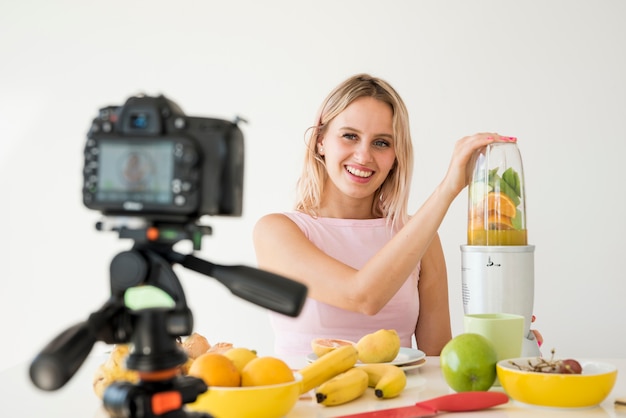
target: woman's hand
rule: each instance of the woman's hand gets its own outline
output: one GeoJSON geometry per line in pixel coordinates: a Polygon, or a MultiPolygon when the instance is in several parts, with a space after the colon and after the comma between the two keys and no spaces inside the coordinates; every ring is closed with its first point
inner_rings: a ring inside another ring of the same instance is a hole
{"type": "Polygon", "coordinates": [[[496,133],[480,133],[473,135],[464,137],[456,142],[451,161],[447,172],[442,184],[443,189],[453,197],[457,196],[464,187],[468,185],[471,167],[468,167],[472,157],[476,151],[494,142],[515,142],[518,140],[514,137],[502,136],[496,133]]]}

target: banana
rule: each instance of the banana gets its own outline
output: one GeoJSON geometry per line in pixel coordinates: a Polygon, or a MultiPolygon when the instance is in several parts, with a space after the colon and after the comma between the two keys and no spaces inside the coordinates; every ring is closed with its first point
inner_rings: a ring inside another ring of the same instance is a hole
{"type": "Polygon", "coordinates": [[[353,400],[359,397],[365,392],[368,387],[368,374],[359,367],[354,367],[334,377],[320,385],[315,391],[317,403],[327,406],[339,405],[353,400]]]}
{"type": "Polygon", "coordinates": [[[298,371],[302,376],[301,389],[301,393],[305,393],[319,386],[323,383],[339,374],[351,369],[356,363],[358,359],[358,350],[352,345],[345,345],[335,349],[302,368],[298,371]]]}
{"type": "Polygon", "coordinates": [[[404,390],[407,380],[404,371],[398,367],[390,364],[379,364],[373,363],[359,366],[359,368],[364,370],[368,375],[368,386],[373,387],[376,397],[385,399],[396,397],[404,390]]]}

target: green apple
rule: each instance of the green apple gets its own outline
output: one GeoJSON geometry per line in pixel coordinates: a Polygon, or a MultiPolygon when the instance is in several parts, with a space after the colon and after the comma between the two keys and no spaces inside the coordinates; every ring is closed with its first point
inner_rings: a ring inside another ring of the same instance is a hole
{"type": "Polygon", "coordinates": [[[495,348],[491,342],[481,335],[473,333],[464,333],[455,337],[446,344],[440,353],[440,364],[445,379],[449,386],[457,392],[476,391],[488,391],[494,383],[497,375],[496,369],[497,357],[495,348]]]}

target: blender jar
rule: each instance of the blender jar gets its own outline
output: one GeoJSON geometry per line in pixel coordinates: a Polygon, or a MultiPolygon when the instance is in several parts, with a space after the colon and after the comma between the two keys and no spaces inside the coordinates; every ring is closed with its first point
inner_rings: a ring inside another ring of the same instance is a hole
{"type": "Polygon", "coordinates": [[[468,245],[492,246],[513,245],[527,245],[527,239],[525,201],[525,189],[522,162],[519,150],[516,143],[492,143],[476,153],[473,158],[473,167],[468,188],[468,245]]]}

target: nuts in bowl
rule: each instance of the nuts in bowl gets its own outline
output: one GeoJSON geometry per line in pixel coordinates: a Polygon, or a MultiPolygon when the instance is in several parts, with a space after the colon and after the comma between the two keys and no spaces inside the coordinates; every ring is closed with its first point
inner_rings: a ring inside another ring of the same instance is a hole
{"type": "Polygon", "coordinates": [[[509,396],[515,400],[523,403],[540,406],[568,408],[589,407],[601,403],[610,393],[615,383],[617,375],[617,368],[613,365],[608,363],[595,361],[580,361],[581,373],[573,373],[565,366],[569,363],[559,360],[553,360],[547,361],[541,358],[531,357],[500,360],[496,366],[498,379],[502,387],[509,396]]]}

